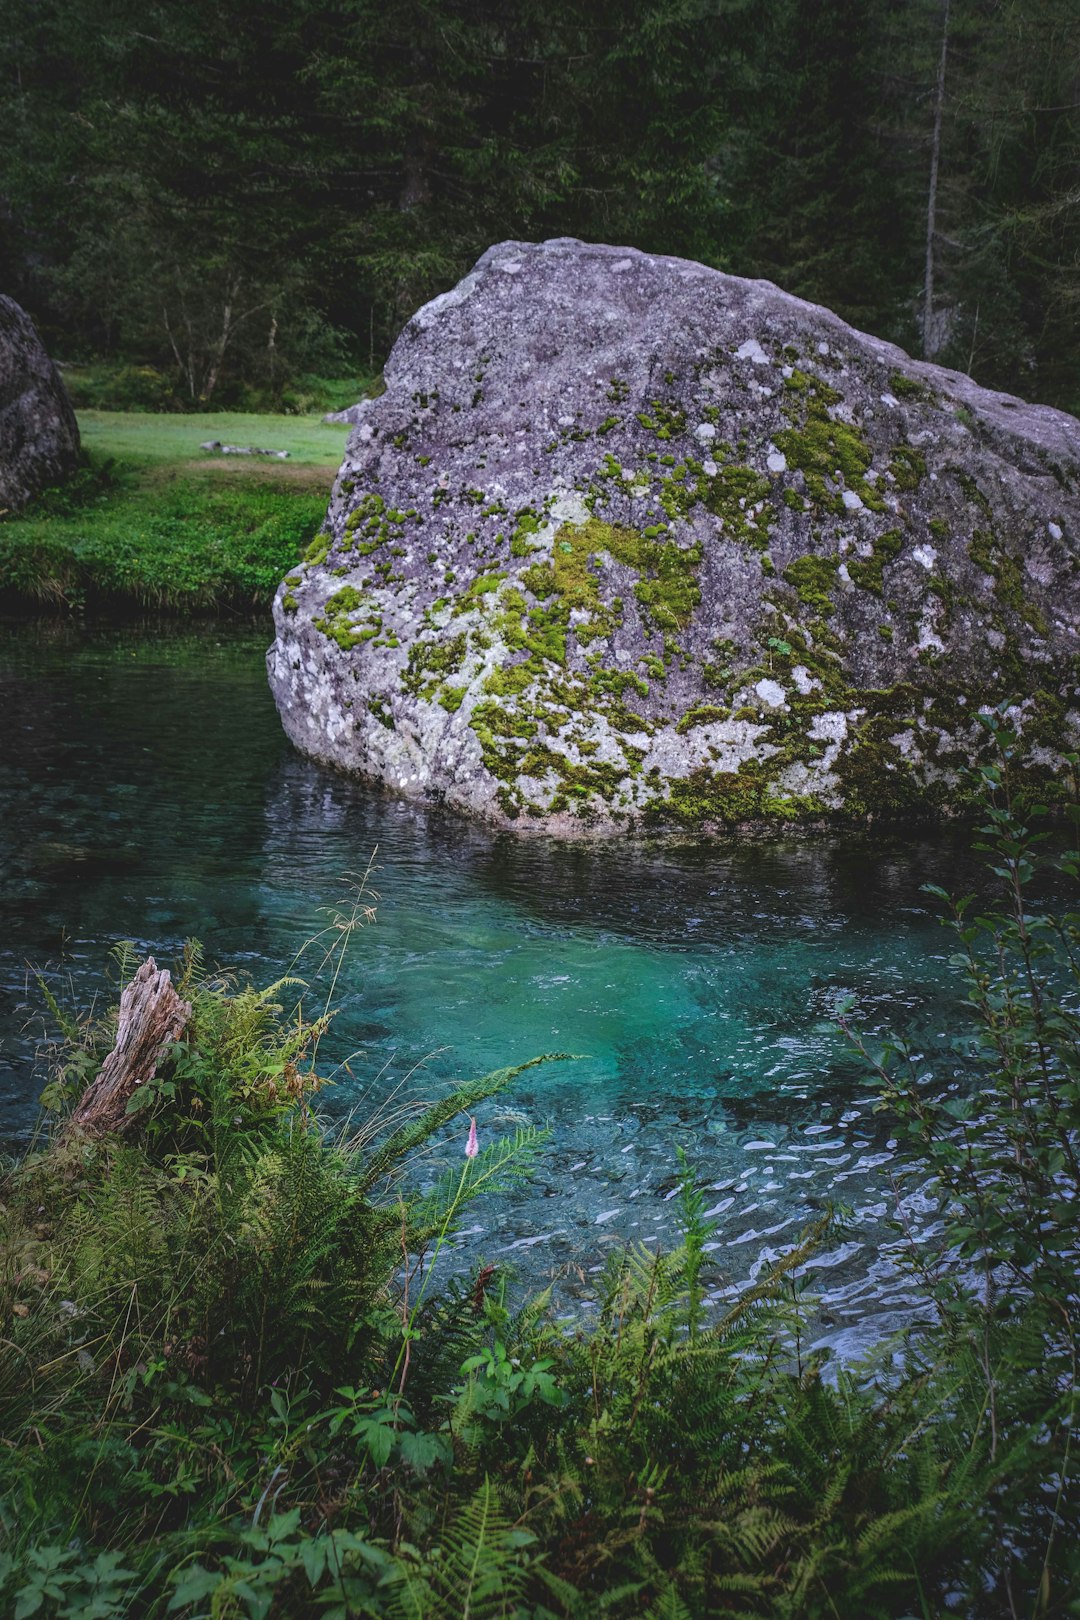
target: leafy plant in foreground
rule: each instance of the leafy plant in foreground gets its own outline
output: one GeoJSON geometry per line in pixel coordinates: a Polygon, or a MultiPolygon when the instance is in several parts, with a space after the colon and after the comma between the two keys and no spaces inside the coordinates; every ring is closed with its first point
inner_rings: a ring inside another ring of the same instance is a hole
{"type": "Polygon", "coordinates": [[[996,721],[1001,761],[986,772],[986,841],[1010,903],[994,913],[960,901],[954,917],[973,1035],[964,1081],[932,1075],[897,1050],[874,1060],[883,1101],[908,1129],[918,1174],[936,1189],[941,1239],[912,1257],[938,1308],[938,1323],[866,1367],[838,1370],[797,1352],[788,1286],[822,1233],[813,1229],[750,1287],[718,1287],[716,1233],[688,1162],[678,1165],[682,1241],[671,1253],[640,1246],[610,1258],[591,1313],[559,1318],[547,1294],[517,1308],[495,1268],[433,1286],[416,1266],[442,1248],[467,1197],[519,1173],[538,1144],[534,1131],[456,1159],[425,1196],[391,1179],[419,1147],[512,1078],[512,1069],[471,1083],[412,1118],[333,1135],[315,1117],[315,1059],[328,1008],[308,1023],[275,1010],[280,995],[208,981],[193,956],[186,985],[196,1019],[171,1068],[134,1110],[131,1141],[59,1142],[10,1173],[0,1193],[0,1300],[8,1322],[0,1358],[6,1446],[0,1448],[0,1596],[24,1614],[176,1615],[181,1620],[299,1616],[663,1620],[719,1616],[835,1620],[1074,1615],[1080,1526],[1073,1479],[1075,1241],[1080,927],[1025,898],[1040,863],[1071,881],[1076,860],[1054,857],[1007,796],[1010,737],[996,721]]]}
{"type": "Polygon", "coordinates": [[[1054,911],[1031,897],[1038,883],[1059,893],[1075,888],[1080,861],[1045,824],[1046,810],[1016,798],[1010,775],[1020,743],[1004,707],[983,717],[995,752],[980,773],[984,819],[977,838],[1002,897],[995,909],[983,910],[973,895],[954,900],[940,888],[927,889],[944,907],[957,948],[951,960],[964,991],[972,1035],[962,1074],[951,1082],[935,1076],[898,1046],[872,1058],[883,1106],[894,1113],[911,1143],[915,1165],[937,1201],[941,1234],[933,1247],[911,1244],[908,1257],[937,1308],[939,1327],[926,1346],[912,1346],[917,1362],[944,1350],[965,1376],[958,1378],[948,1418],[958,1441],[985,1460],[988,1492],[981,1513],[998,1527],[971,1613],[1019,1612],[1033,1601],[1035,1616],[1076,1611],[1060,1607],[1067,1589],[1080,1589],[1080,1512],[1074,1432],[1080,1409],[1080,1225],[1080,913],[1054,911]]]}

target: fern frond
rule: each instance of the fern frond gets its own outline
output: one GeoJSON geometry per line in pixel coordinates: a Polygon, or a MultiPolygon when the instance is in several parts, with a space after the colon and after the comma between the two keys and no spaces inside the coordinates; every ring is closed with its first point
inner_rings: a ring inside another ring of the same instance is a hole
{"type": "Polygon", "coordinates": [[[135,942],[129,939],[123,939],[114,943],[109,953],[116,970],[117,982],[122,986],[128,983],[136,969],[139,959],[139,953],[135,942]]]}
{"type": "Polygon", "coordinates": [[[753,1284],[740,1293],[735,1303],[709,1331],[714,1336],[721,1335],[751,1307],[761,1302],[774,1299],[781,1283],[808,1259],[820,1245],[831,1224],[831,1217],[826,1215],[814,1223],[793,1248],[773,1262],[753,1284]]]}
{"type": "Polygon", "coordinates": [[[530,1560],[527,1551],[536,1540],[531,1533],[510,1525],[499,1507],[493,1483],[487,1477],[477,1492],[445,1525],[438,1546],[416,1568],[402,1558],[402,1574],[393,1595],[393,1612],[404,1620],[509,1620],[524,1604],[530,1560]]]}
{"type": "Polygon", "coordinates": [[[84,1032],[77,1018],[64,1010],[41,973],[35,975],[36,985],[50,1015],[65,1041],[73,1045],[81,1044],[84,1032]]]}
{"type": "Polygon", "coordinates": [[[537,1154],[550,1137],[550,1132],[540,1127],[528,1125],[519,1127],[513,1136],[499,1139],[482,1150],[464,1169],[452,1169],[444,1173],[435,1186],[415,1207],[412,1218],[415,1223],[413,1229],[422,1243],[425,1234],[439,1231],[450,1218],[452,1231],[458,1217],[473,1199],[483,1193],[501,1193],[530,1174],[537,1154]]]}
{"type": "Polygon", "coordinates": [[[457,1087],[417,1118],[391,1134],[370,1155],[359,1182],[361,1191],[367,1191],[382,1177],[390,1172],[404,1156],[421,1146],[452,1119],[461,1114],[473,1112],[478,1104],[506,1089],[518,1075],[542,1063],[569,1060],[573,1054],[553,1053],[540,1056],[518,1065],[493,1071],[487,1075],[457,1087]]]}
{"type": "Polygon", "coordinates": [[[668,1584],[660,1598],[642,1615],[642,1620],[695,1620],[695,1617],[683,1602],[674,1584],[668,1584]]]}
{"type": "Polygon", "coordinates": [[[280,991],[286,988],[297,988],[302,991],[308,988],[307,982],[294,975],[285,974],[272,984],[256,992],[256,1001],[261,1004],[275,1001],[280,991]]]}

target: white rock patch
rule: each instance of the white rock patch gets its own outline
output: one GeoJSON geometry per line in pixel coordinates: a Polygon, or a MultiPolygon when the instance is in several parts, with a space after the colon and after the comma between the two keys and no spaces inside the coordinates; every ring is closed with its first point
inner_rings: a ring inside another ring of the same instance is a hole
{"type": "Polygon", "coordinates": [[[848,732],[848,717],[843,711],[828,711],[814,717],[807,734],[812,740],[835,743],[839,743],[846,739],[848,732]]]}
{"type": "Polygon", "coordinates": [[[808,669],[801,665],[795,665],[791,672],[793,682],[800,695],[807,695],[814,690],[820,688],[821,684],[820,680],[811,676],[808,669]]]}
{"type": "Polygon", "coordinates": [[[734,357],[738,360],[749,360],[756,365],[769,364],[769,358],[755,337],[747,340],[737,349],[734,357]]]}
{"type": "Polygon", "coordinates": [[[779,683],[768,678],[763,678],[756,683],[754,690],[762,703],[771,708],[786,708],[786,697],[784,689],[779,683]]]}

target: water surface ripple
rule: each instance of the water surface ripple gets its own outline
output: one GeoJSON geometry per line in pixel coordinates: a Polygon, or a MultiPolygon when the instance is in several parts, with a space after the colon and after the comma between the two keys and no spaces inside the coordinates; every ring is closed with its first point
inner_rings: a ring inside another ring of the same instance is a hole
{"type": "MultiPolygon", "coordinates": [[[[553,1274],[587,1303],[608,1249],[629,1239],[664,1240],[675,1230],[675,1148],[682,1145],[708,1186],[723,1276],[741,1278],[789,1241],[830,1201],[846,1208],[843,1232],[813,1264],[817,1336],[849,1353],[910,1312],[907,1287],[890,1260],[897,1146],[834,1019],[848,1000],[870,1035],[898,1030],[943,1073],[963,1060],[947,941],[919,887],[972,881],[956,846],[854,837],[767,846],[559,845],[498,835],[407,805],[299,759],[284,741],[264,680],[264,627],[94,627],[41,623],[6,627],[0,652],[0,694],[9,734],[0,797],[0,1107],[7,1140],[27,1134],[34,1117],[37,996],[27,970],[37,968],[84,1006],[100,991],[110,945],[125,937],[169,963],[189,935],[202,939],[210,959],[268,982],[279,975],[377,851],[378,924],[356,938],[338,987],[339,1014],[325,1055],[342,1064],[331,1107],[370,1109],[419,1061],[412,1087],[422,1091],[548,1050],[583,1053],[577,1061],[528,1072],[510,1097],[481,1112],[482,1134],[524,1119],[550,1122],[554,1138],[529,1186],[472,1210],[458,1258],[510,1261],[529,1284],[553,1274]]],[[[443,1149],[420,1172],[435,1174],[443,1149]]]]}

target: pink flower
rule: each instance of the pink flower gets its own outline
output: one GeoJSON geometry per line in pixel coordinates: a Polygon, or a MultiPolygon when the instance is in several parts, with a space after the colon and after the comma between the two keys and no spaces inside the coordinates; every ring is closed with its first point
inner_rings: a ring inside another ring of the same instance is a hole
{"type": "Polygon", "coordinates": [[[477,1130],[475,1118],[470,1118],[470,1127],[465,1152],[466,1157],[470,1159],[475,1158],[478,1154],[478,1147],[477,1130]]]}

